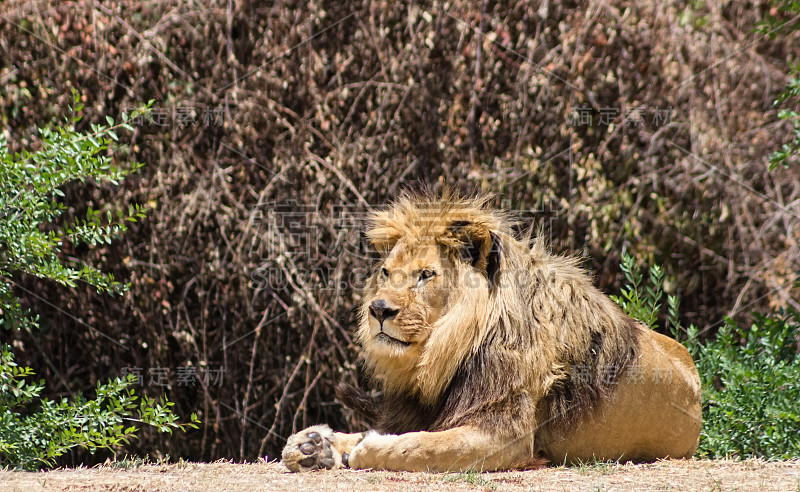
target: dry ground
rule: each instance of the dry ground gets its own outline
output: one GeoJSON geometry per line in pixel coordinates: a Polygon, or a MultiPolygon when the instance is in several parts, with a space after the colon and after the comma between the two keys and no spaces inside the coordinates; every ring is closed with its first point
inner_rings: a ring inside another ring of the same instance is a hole
{"type": "Polygon", "coordinates": [[[426,473],[357,471],[351,470],[295,474],[287,473],[280,463],[233,464],[224,462],[132,466],[125,469],[109,466],[86,469],[64,469],[46,472],[0,472],[0,489],[7,491],[65,490],[152,491],[215,491],[276,490],[280,491],[351,490],[377,491],[416,490],[529,490],[534,491],[557,490],[617,490],[800,491],[800,461],[783,462],[706,460],[661,462],[641,465],[597,464],[581,467],[561,467],[525,472],[487,473],[426,473]]]}

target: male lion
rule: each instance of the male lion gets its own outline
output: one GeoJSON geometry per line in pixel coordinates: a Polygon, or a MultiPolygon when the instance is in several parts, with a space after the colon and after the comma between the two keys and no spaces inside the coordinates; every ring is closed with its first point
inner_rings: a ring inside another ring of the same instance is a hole
{"type": "Polygon", "coordinates": [[[549,254],[541,240],[515,237],[507,216],[486,206],[488,199],[404,195],[387,210],[372,213],[367,237],[381,256],[380,264],[367,283],[358,332],[368,370],[384,391],[379,408],[352,386],[340,388],[339,398],[375,417],[375,430],[354,434],[335,433],[326,425],[313,426],[290,437],[281,457],[291,471],[346,467],[417,471],[533,469],[547,462],[564,463],[591,460],[651,461],[660,458],[689,458],[697,448],[701,419],[701,390],[697,371],[687,350],[680,344],[637,323],[594,286],[589,276],[577,266],[578,260],[549,254]]]}

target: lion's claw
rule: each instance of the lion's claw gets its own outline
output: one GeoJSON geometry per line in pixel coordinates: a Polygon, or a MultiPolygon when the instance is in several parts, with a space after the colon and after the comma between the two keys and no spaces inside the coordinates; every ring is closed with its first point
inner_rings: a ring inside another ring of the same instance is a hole
{"type": "Polygon", "coordinates": [[[308,471],[320,469],[331,469],[341,466],[341,458],[332,445],[334,440],[333,433],[327,426],[316,426],[291,436],[288,440],[282,454],[283,463],[292,471],[308,471]]]}

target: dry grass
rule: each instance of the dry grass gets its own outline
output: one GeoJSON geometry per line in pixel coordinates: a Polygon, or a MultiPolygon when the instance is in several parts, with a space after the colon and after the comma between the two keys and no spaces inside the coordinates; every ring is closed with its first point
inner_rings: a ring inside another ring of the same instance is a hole
{"type": "Polygon", "coordinates": [[[573,490],[600,491],[606,490],[755,491],[800,491],[800,462],[728,461],[715,461],[668,461],[641,465],[599,464],[568,468],[560,467],[524,472],[435,474],[431,473],[356,471],[323,471],[305,474],[290,474],[278,463],[236,464],[221,462],[205,464],[187,463],[176,465],[147,465],[121,469],[111,466],[75,469],[61,469],[48,472],[0,472],[0,482],[6,491],[104,490],[120,492],[147,491],[175,492],[180,491],[220,491],[268,490],[272,491],[325,490],[403,491],[408,490],[524,490],[528,491],[573,490]]]}

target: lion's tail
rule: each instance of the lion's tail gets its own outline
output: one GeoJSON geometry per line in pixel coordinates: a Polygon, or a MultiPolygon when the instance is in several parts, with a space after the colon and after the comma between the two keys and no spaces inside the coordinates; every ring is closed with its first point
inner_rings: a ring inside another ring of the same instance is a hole
{"type": "Polygon", "coordinates": [[[362,418],[373,424],[377,420],[378,412],[378,403],[375,397],[368,394],[364,391],[349,384],[340,381],[336,386],[335,391],[337,398],[347,407],[353,410],[362,418]]]}

